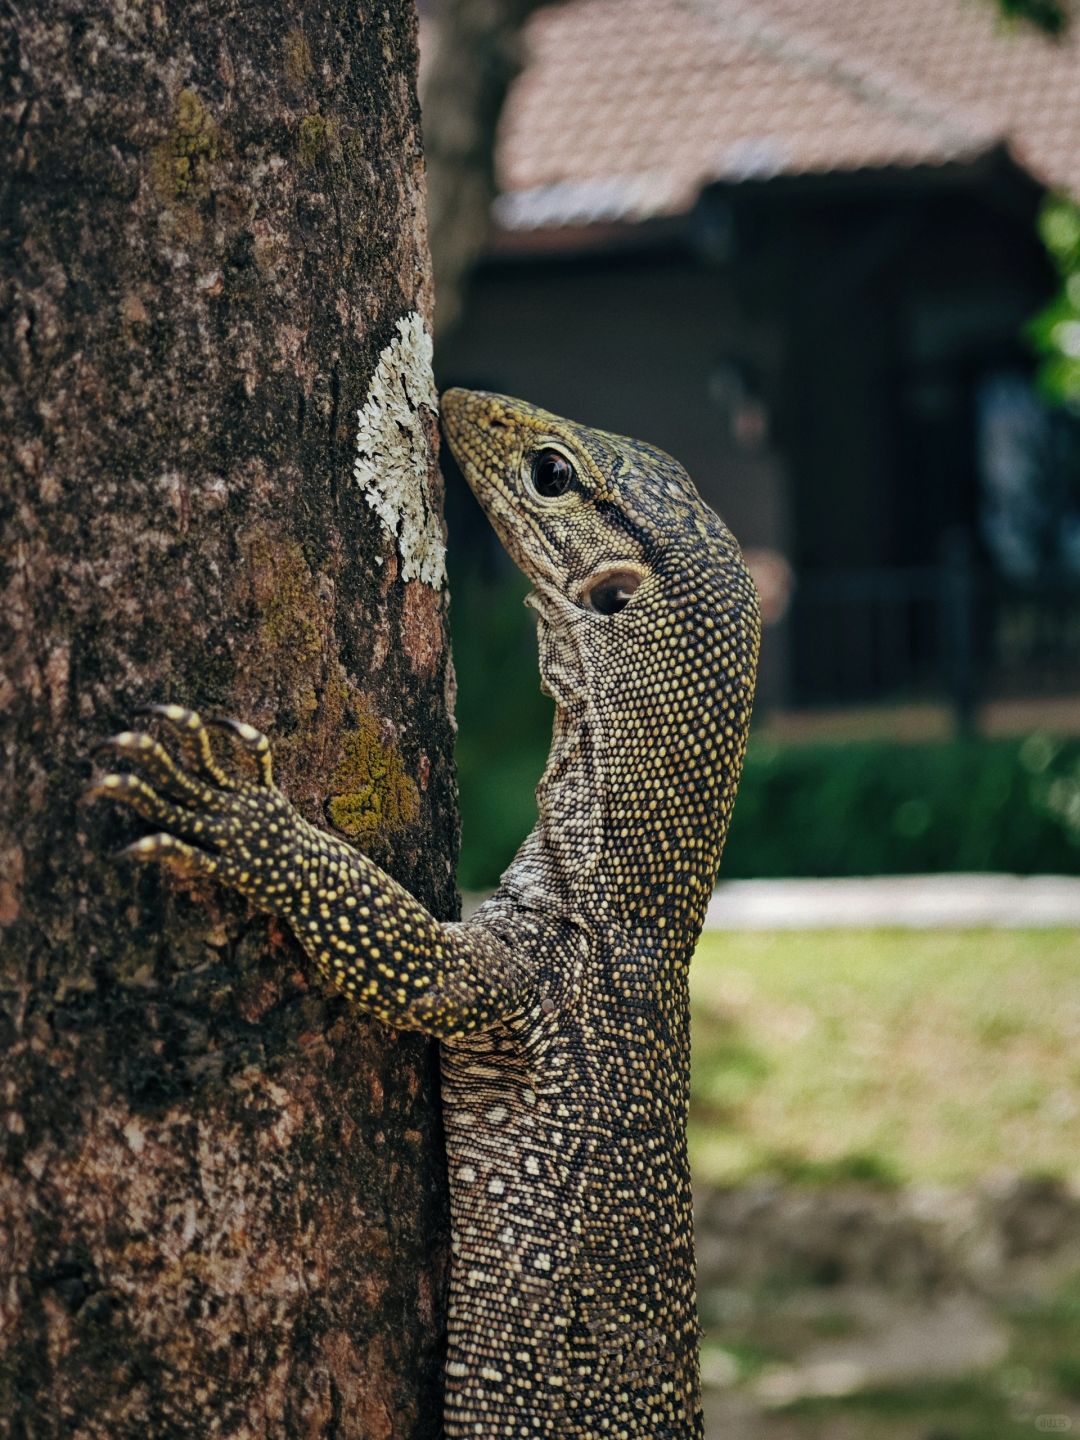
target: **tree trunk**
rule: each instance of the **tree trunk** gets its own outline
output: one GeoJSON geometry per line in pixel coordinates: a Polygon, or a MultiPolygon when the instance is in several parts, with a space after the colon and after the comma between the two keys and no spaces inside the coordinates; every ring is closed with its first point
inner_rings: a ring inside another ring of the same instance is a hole
{"type": "Polygon", "coordinates": [[[432,1437],[438,1434],[447,1219],[434,1055],[425,1040],[384,1030],[323,991],[290,935],[221,892],[105,859],[140,829],[108,808],[79,806],[93,742],[129,725],[135,705],[168,700],[246,719],[272,736],[279,785],[313,821],[351,837],[443,918],[453,914],[456,817],[434,410],[425,332],[431,309],[411,4],[339,5],[20,0],[4,18],[1,411],[5,436],[0,573],[0,1135],[0,1434],[13,1437],[246,1436],[432,1437]]]}
{"type": "Polygon", "coordinates": [[[497,194],[495,155],[498,123],[506,95],[524,65],[523,26],[539,0],[437,0],[426,23],[423,101],[431,238],[438,305],[436,319],[440,342],[459,320],[469,273],[481,257],[489,237],[492,204],[497,194]]]}

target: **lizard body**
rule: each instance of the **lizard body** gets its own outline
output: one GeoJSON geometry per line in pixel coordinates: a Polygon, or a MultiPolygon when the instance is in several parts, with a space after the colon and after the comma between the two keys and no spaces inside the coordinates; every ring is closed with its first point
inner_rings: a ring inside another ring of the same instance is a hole
{"type": "Polygon", "coordinates": [[[673,459],[650,447],[570,423],[506,397],[452,390],[443,397],[444,428],[457,460],[509,552],[534,585],[543,684],[557,702],[552,751],[537,791],[539,819],[493,895],[468,923],[441,924],[364,855],[304,821],[272,784],[268,741],[247,725],[231,727],[259,762],[259,782],[238,781],[219,767],[202,720],[179,707],[157,707],[182,737],[183,768],[150,735],[127,732],[108,743],[143,773],[106,775],[95,787],[161,827],[128,851],[217,876],[288,921],[321,970],[355,1002],[388,1023],[423,1030],[440,1038],[453,1230],[445,1415],[447,1439],[542,1436],[677,1440],[702,1435],[691,1203],[686,1137],[689,1076],[688,968],[719,862],[745,746],[760,633],[756,595],[734,540],[673,459]]]}

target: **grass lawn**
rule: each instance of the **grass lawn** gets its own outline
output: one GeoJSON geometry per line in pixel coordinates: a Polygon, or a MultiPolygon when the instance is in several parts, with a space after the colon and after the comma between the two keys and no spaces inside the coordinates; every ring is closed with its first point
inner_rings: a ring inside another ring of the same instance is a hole
{"type": "Polygon", "coordinates": [[[724,1182],[761,1172],[821,1182],[845,1178],[964,1183],[1001,1168],[1080,1178],[1080,931],[900,930],[708,933],[703,937],[691,973],[694,1050],[690,1141],[692,1162],[699,1180],[724,1182]]]}
{"type": "MultiPolygon", "coordinates": [[[[964,1187],[1002,1169],[1080,1179],[1080,931],[846,930],[826,932],[717,932],[703,937],[691,974],[694,1033],[690,1153],[697,1182],[730,1182],[765,1173],[796,1183],[823,1184],[859,1178],[903,1184],[932,1181],[964,1187]]],[[[869,1390],[843,1399],[804,1400],[772,1412],[748,1403],[756,1378],[771,1366],[796,1363],[824,1339],[861,1339],[857,1305],[842,1291],[793,1282],[790,1291],[748,1289],[735,1309],[725,1291],[702,1295],[706,1351],[736,1370],[735,1384],[706,1392],[708,1440],[987,1440],[1016,1440],[1051,1428],[1080,1430],[1080,1275],[1062,1273],[1046,1289],[986,1299],[1008,1345],[1000,1362],[978,1372],[869,1390]]]]}

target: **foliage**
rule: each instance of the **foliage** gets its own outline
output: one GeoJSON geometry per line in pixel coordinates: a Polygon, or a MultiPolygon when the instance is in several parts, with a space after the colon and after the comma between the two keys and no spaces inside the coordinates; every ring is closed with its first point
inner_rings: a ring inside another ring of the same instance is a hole
{"type": "Polygon", "coordinates": [[[465,577],[458,581],[451,570],[453,651],[459,682],[457,709],[459,728],[456,750],[463,832],[457,883],[466,891],[491,888],[534,823],[536,816],[533,792],[545,764],[551,731],[552,704],[540,693],[535,640],[519,609],[528,587],[516,572],[490,586],[465,577]]]}
{"type": "MultiPolygon", "coordinates": [[[[1044,357],[1040,372],[1041,384],[1048,397],[1060,403],[1080,404],[1080,209],[1066,194],[1048,197],[1044,203],[1039,222],[1040,234],[1060,274],[1061,289],[1058,295],[1030,324],[1029,333],[1036,350],[1044,357]]],[[[1073,20],[1073,0],[996,0],[1000,12],[1008,21],[1027,22],[1055,38],[1063,35],[1073,20]]]]}
{"type": "Polygon", "coordinates": [[[751,745],[722,869],[725,877],[837,876],[979,871],[1071,873],[1080,871],[1080,741],[1064,742],[1038,733],[1022,741],[970,739],[941,743],[907,744],[876,742],[805,746],[751,745]]]}
{"type": "Polygon", "coordinates": [[[1050,196],[1044,203],[1039,220],[1040,235],[1061,277],[1061,288],[1057,296],[1029,325],[1029,336],[1036,349],[1043,357],[1039,378],[1045,392],[1052,400],[1080,406],[1080,208],[1075,201],[1064,195],[1050,196]]]}
{"type": "Polygon", "coordinates": [[[1071,21],[1069,0],[997,0],[998,8],[1007,21],[1026,21],[1048,34],[1057,37],[1064,33],[1071,21]]]}

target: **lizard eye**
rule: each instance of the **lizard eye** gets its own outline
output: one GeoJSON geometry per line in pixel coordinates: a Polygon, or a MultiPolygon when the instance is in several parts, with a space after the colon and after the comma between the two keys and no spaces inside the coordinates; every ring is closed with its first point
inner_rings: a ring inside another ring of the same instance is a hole
{"type": "Polygon", "coordinates": [[[560,453],[552,449],[547,449],[539,452],[533,459],[531,471],[532,486],[539,496],[546,499],[556,498],[564,494],[574,477],[574,469],[570,462],[560,453]]]}

